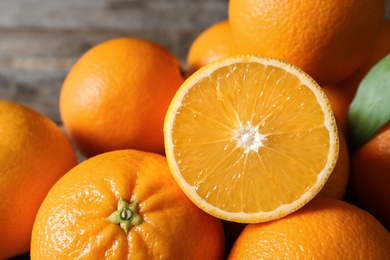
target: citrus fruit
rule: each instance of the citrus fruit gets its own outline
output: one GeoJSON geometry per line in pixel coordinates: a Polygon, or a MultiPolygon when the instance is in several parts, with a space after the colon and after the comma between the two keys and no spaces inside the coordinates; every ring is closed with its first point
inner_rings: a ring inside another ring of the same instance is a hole
{"type": "Polygon", "coordinates": [[[277,59],[253,55],[241,55],[221,59],[208,64],[194,73],[183,83],[173,99],[166,115],[164,127],[166,154],[172,174],[182,189],[195,204],[210,214],[228,221],[248,223],[271,220],[285,215],[301,207],[317,194],[323,186],[334,167],[338,154],[338,136],[336,123],[328,100],[322,90],[311,77],[295,66],[277,59]]]}
{"type": "Polygon", "coordinates": [[[286,1],[272,0],[230,0],[229,4],[228,13],[229,20],[238,49],[242,52],[259,54],[283,59],[303,69],[321,85],[335,83],[345,79],[365,63],[373,51],[385,13],[385,0],[328,0],[324,2],[301,0],[290,0],[286,1]]]}
{"type": "Polygon", "coordinates": [[[338,131],[339,135],[339,153],[337,161],[332,172],[324,186],[318,194],[317,196],[322,196],[330,198],[340,199],[344,199],[346,195],[349,182],[350,178],[350,156],[348,144],[342,131],[338,131]]]}
{"type": "Polygon", "coordinates": [[[369,213],[349,203],[339,200],[327,198],[315,198],[301,209],[281,219],[266,223],[250,224],[246,226],[234,244],[229,256],[228,260],[239,259],[390,259],[390,233],[369,213]]]}
{"type": "Polygon", "coordinates": [[[357,150],[352,153],[351,160],[351,181],[353,190],[359,205],[364,209],[368,211],[381,221],[385,226],[390,227],[390,188],[390,122],[388,122],[366,143],[357,150]]]}
{"type": "Polygon", "coordinates": [[[0,100],[0,192],[2,200],[0,204],[0,259],[4,259],[27,252],[30,247],[30,238],[34,220],[39,207],[47,193],[54,183],[71,168],[77,164],[76,155],[68,139],[58,126],[49,118],[30,108],[12,101],[0,100]]]}
{"type": "Polygon", "coordinates": [[[203,66],[213,61],[230,56],[240,54],[236,46],[228,20],[223,20],[207,28],[199,34],[190,46],[187,56],[187,74],[189,75],[203,66]]]}
{"type": "Polygon", "coordinates": [[[31,259],[170,259],[221,259],[224,255],[224,237],[222,224],[220,220],[209,215],[197,207],[188,199],[175,182],[170,173],[165,156],[136,150],[119,150],[101,154],[84,161],[70,171],[54,185],[40,207],[33,229],[31,248],[31,259]]]}
{"type": "Polygon", "coordinates": [[[366,74],[370,68],[371,68],[383,58],[387,55],[390,54],[390,20],[385,20],[382,25],[377,41],[373,50],[373,52],[368,61],[365,65],[366,71],[365,69],[366,74]]]}
{"type": "Polygon", "coordinates": [[[361,72],[359,68],[359,72],[355,73],[350,77],[343,81],[333,85],[327,85],[322,87],[330,102],[338,125],[338,129],[342,131],[344,135],[348,136],[347,117],[349,108],[356,94],[359,84],[363,77],[356,75],[361,72]]]}
{"type": "Polygon", "coordinates": [[[329,99],[331,104],[337,121],[340,129],[344,132],[344,134],[348,135],[347,124],[347,117],[349,108],[356,94],[358,88],[362,80],[373,67],[375,65],[383,58],[388,54],[390,54],[390,21],[385,20],[383,24],[380,31],[379,37],[376,43],[372,53],[367,61],[355,72],[349,77],[347,79],[332,85],[322,86],[329,99]]]}
{"type": "Polygon", "coordinates": [[[163,134],[163,121],[168,106],[174,94],[183,81],[179,61],[168,49],[154,42],[136,38],[115,38],[96,45],[86,52],[72,67],[62,85],[60,96],[60,111],[65,129],[83,154],[88,157],[104,152],[119,149],[131,148],[158,153],[164,153],[163,134]]]}

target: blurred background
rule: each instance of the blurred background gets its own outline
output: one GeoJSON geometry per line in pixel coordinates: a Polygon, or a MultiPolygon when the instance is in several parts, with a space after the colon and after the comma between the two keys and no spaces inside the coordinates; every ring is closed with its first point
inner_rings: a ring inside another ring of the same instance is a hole
{"type": "MultiPolygon", "coordinates": [[[[167,47],[184,63],[189,46],[199,33],[211,25],[217,22],[227,18],[228,0],[76,0],[0,0],[0,98],[16,101],[29,106],[48,116],[57,123],[61,124],[58,106],[59,92],[63,81],[69,69],[82,54],[94,45],[108,39],[120,36],[126,36],[139,37],[157,42],[167,47]]],[[[386,15],[390,20],[390,0],[386,0],[386,15]]]]}
{"type": "Polygon", "coordinates": [[[64,78],[69,69],[82,54],[94,45],[108,39],[120,36],[139,37],[157,42],[167,47],[184,63],[187,52],[190,44],[201,31],[212,24],[227,18],[228,0],[78,0],[0,0],[0,98],[16,101],[29,106],[48,116],[60,125],[60,118],[58,106],[58,96],[64,78]]]}

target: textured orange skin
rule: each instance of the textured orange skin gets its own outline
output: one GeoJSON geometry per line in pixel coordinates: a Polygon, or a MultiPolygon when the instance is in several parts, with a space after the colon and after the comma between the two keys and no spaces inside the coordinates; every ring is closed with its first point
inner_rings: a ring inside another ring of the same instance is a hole
{"type": "Polygon", "coordinates": [[[353,190],[362,208],[364,208],[380,220],[385,226],[390,227],[390,142],[390,120],[386,125],[381,128],[376,135],[352,154],[352,160],[351,177],[353,190]]]}
{"type": "Polygon", "coordinates": [[[229,5],[229,19],[235,40],[240,51],[270,56],[286,60],[300,67],[315,79],[320,85],[331,84],[341,81],[349,76],[367,61],[373,50],[385,13],[385,0],[332,0],[322,1],[292,0],[276,1],[260,0],[230,0],[229,5]]]}
{"type": "Polygon", "coordinates": [[[360,76],[358,77],[354,75],[346,80],[335,85],[331,85],[323,86],[322,88],[327,96],[330,102],[340,131],[346,136],[348,136],[347,118],[348,114],[349,107],[353,100],[356,94],[359,84],[361,80],[360,76]]]}
{"type": "Polygon", "coordinates": [[[390,54],[390,20],[385,20],[382,25],[381,28],[379,36],[377,40],[372,54],[369,59],[363,66],[359,71],[360,76],[361,77],[357,76],[356,77],[361,80],[370,69],[378,62],[383,58],[389,54],[390,54]]]}
{"type": "Polygon", "coordinates": [[[329,85],[323,86],[323,88],[328,97],[331,104],[337,120],[341,130],[348,136],[347,121],[347,116],[349,107],[352,102],[360,83],[364,77],[374,65],[387,55],[390,54],[390,21],[386,20],[383,24],[380,31],[379,37],[374,47],[373,52],[367,62],[366,62],[351,76],[344,80],[333,85],[329,85]]]}
{"type": "Polygon", "coordinates": [[[390,259],[390,233],[369,213],[343,201],[329,198],[315,198],[301,209],[283,218],[268,223],[252,224],[247,225],[236,241],[227,259],[346,259],[390,259]]]}
{"type": "Polygon", "coordinates": [[[224,235],[221,221],[207,214],[194,205],[185,195],[173,179],[164,156],[135,150],[121,150],[98,155],[83,162],[66,174],[52,189],[41,206],[34,225],[31,250],[31,259],[79,259],[82,255],[84,259],[222,259],[224,252],[224,235]],[[107,217],[116,210],[118,201],[122,197],[130,202],[139,201],[139,213],[143,219],[143,223],[132,227],[127,235],[119,226],[108,221],[107,217]]]}
{"type": "Polygon", "coordinates": [[[345,197],[350,177],[350,158],[348,144],[343,133],[339,130],[339,153],[337,161],[333,170],[327,181],[324,186],[321,190],[317,195],[318,196],[331,198],[338,199],[342,199],[345,197]]]}
{"type": "Polygon", "coordinates": [[[60,96],[60,111],[65,128],[83,154],[89,157],[103,152],[121,149],[130,148],[164,154],[163,133],[163,121],[168,106],[174,94],[184,80],[181,71],[178,59],[164,47],[156,43],[136,38],[116,38],[94,46],[81,57],[71,69],[62,86],[60,96]]]}
{"type": "Polygon", "coordinates": [[[187,55],[187,71],[188,77],[190,75],[201,67],[213,61],[226,57],[240,54],[236,45],[235,42],[230,25],[228,20],[223,20],[207,28],[202,32],[196,38],[191,45],[189,51],[187,55]]]}
{"type": "Polygon", "coordinates": [[[30,247],[31,232],[36,214],[41,203],[49,190],[60,177],[77,164],[77,158],[68,139],[55,123],[43,115],[29,108],[10,101],[0,100],[0,193],[2,199],[0,205],[0,259],[4,259],[27,252],[30,247]]]}

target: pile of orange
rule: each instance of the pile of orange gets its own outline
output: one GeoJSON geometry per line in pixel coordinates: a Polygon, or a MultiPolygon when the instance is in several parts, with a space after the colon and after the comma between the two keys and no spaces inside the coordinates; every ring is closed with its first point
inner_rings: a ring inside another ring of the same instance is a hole
{"type": "Polygon", "coordinates": [[[67,137],[53,121],[38,112],[20,104],[0,99],[0,191],[2,198],[0,205],[0,235],[0,259],[6,259],[12,256],[28,251],[30,247],[31,233],[35,217],[40,206],[51,187],[69,170],[77,164],[76,155],[67,137]]]}
{"type": "Polygon", "coordinates": [[[356,149],[351,147],[347,123],[348,110],[362,79],[373,66],[390,52],[390,21],[384,21],[384,0],[328,0],[324,3],[303,0],[269,1],[230,0],[227,19],[205,29],[193,42],[189,49],[185,66],[164,46],[144,39],[125,37],[110,39],[96,45],[82,55],[70,70],[62,85],[59,103],[64,132],[46,117],[26,107],[7,101],[0,101],[0,190],[5,199],[0,207],[0,259],[12,257],[31,250],[31,259],[213,259],[311,258],[390,259],[390,205],[388,200],[390,177],[390,123],[385,124],[367,143],[356,149]],[[72,144],[84,156],[78,163],[72,144]]]}

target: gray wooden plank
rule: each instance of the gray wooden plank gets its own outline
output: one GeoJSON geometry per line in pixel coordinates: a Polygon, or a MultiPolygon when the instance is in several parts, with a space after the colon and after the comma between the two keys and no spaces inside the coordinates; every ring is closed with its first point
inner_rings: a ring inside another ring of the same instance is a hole
{"type": "Polygon", "coordinates": [[[58,107],[58,97],[62,83],[68,71],[80,56],[91,47],[103,41],[117,37],[136,37],[151,40],[160,43],[172,51],[181,61],[184,67],[187,49],[199,31],[166,31],[144,30],[133,31],[111,30],[72,30],[58,30],[36,29],[32,30],[21,29],[17,30],[0,30],[0,35],[4,36],[1,41],[0,48],[0,98],[16,101],[31,107],[48,116],[61,125],[58,107]]]}
{"type": "MultiPolygon", "coordinates": [[[[0,98],[12,100],[25,104],[41,112],[61,124],[58,107],[58,97],[62,83],[68,71],[74,63],[83,53],[94,45],[105,40],[121,36],[139,37],[157,42],[165,46],[178,56],[184,66],[189,45],[202,30],[214,23],[227,18],[227,12],[228,0],[55,0],[0,0],[0,98]]],[[[390,0],[386,0],[386,15],[390,20],[390,0]]]]}
{"type": "Polygon", "coordinates": [[[130,29],[144,29],[148,28],[161,29],[187,29],[203,27],[207,24],[215,22],[227,16],[227,0],[117,0],[37,0],[0,0],[0,27],[12,28],[17,27],[62,28],[70,28],[77,29],[81,28],[130,29]]]}

